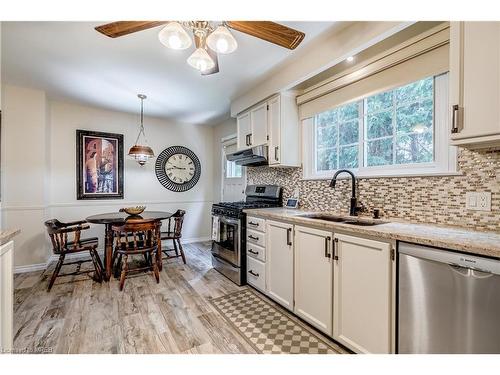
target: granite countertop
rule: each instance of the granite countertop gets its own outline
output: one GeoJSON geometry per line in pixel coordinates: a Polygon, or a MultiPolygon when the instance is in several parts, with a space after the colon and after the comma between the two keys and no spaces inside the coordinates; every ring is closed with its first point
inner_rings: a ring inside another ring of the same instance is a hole
{"type": "Polygon", "coordinates": [[[2,245],[8,242],[14,238],[14,237],[20,233],[20,229],[9,229],[7,230],[0,230],[0,245],[2,245]]]}
{"type": "Polygon", "coordinates": [[[275,208],[245,210],[246,214],[269,219],[281,220],[297,224],[307,225],[334,231],[349,232],[355,234],[369,235],[387,239],[404,241],[418,244],[438,247],[475,254],[500,258],[500,232],[483,232],[430,224],[417,224],[396,220],[383,218],[386,223],[370,226],[360,226],[338,222],[332,222],[304,217],[300,216],[314,213],[340,215],[339,213],[329,212],[310,211],[297,209],[275,208]]]}

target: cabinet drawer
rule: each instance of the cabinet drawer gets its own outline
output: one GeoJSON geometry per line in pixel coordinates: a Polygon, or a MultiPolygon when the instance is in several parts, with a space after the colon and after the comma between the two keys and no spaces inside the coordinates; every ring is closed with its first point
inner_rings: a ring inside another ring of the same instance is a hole
{"type": "Polygon", "coordinates": [[[265,264],[257,259],[247,256],[247,282],[251,285],[264,292],[265,292],[265,264]]]}
{"type": "Polygon", "coordinates": [[[247,242],[247,255],[254,258],[258,259],[264,262],[265,262],[265,248],[249,242],[247,242]]]}
{"type": "Polygon", "coordinates": [[[248,229],[254,230],[262,232],[265,232],[265,219],[258,218],[252,217],[247,217],[247,219],[246,224],[248,229]]]}
{"type": "Polygon", "coordinates": [[[265,246],[265,235],[264,233],[248,229],[247,230],[247,234],[246,236],[247,242],[261,246],[265,246]]]}

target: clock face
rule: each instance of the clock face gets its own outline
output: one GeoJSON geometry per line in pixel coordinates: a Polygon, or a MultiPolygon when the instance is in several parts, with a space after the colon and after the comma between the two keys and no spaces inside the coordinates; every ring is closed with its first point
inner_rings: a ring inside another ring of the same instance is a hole
{"type": "Polygon", "coordinates": [[[195,186],[199,179],[201,174],[201,165],[197,156],[188,148],[181,146],[172,146],[161,152],[156,161],[155,171],[158,179],[163,186],[170,190],[178,192],[186,191],[195,186]]]}
{"type": "Polygon", "coordinates": [[[189,181],[194,177],[195,171],[195,166],[193,160],[188,156],[184,154],[180,153],[179,154],[175,154],[169,157],[166,162],[165,169],[167,175],[169,179],[175,183],[180,184],[185,183],[189,181]]]}

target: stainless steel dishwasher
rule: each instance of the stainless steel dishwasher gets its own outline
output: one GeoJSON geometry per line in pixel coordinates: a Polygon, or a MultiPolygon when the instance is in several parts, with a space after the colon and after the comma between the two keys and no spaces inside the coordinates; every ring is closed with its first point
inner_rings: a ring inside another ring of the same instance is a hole
{"type": "Polygon", "coordinates": [[[399,243],[398,328],[398,353],[500,353],[500,261],[487,258],[406,243],[399,243]]]}

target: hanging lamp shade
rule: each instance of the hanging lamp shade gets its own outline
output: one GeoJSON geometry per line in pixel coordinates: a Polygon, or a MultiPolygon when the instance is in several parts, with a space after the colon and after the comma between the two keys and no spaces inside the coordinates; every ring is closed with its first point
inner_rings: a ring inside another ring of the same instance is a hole
{"type": "Polygon", "coordinates": [[[140,166],[146,165],[147,161],[155,156],[152,148],[148,145],[144,129],[143,120],[143,102],[147,97],[142,94],[137,95],[141,99],[140,129],[135,143],[129,150],[128,154],[131,158],[135,159],[140,166]],[[141,134],[143,137],[143,142],[140,142],[141,138],[141,134]]]}

